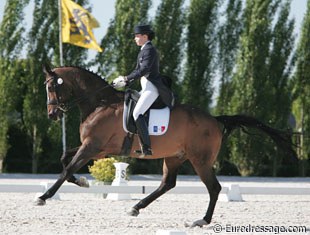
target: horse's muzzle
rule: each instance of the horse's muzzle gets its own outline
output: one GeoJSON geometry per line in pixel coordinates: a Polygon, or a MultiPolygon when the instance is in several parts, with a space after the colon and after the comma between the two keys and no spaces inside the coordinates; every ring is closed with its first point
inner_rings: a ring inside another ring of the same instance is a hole
{"type": "Polygon", "coordinates": [[[61,119],[63,117],[63,113],[60,109],[56,108],[54,109],[50,109],[48,112],[48,118],[52,120],[56,120],[54,121],[61,119]]]}

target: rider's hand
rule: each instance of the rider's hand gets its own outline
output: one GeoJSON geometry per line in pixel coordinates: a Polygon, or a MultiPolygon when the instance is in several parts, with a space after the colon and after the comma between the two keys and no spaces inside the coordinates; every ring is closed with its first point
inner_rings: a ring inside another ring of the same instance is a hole
{"type": "Polygon", "coordinates": [[[114,88],[121,88],[126,86],[127,84],[127,82],[124,76],[121,76],[117,77],[117,78],[113,80],[112,85],[114,88]]]}

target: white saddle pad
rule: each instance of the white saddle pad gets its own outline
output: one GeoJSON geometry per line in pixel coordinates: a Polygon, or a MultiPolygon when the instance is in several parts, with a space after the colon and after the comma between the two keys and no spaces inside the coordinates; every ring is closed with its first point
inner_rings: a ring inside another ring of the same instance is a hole
{"type": "Polygon", "coordinates": [[[148,126],[149,131],[149,135],[161,135],[165,134],[168,128],[169,122],[170,113],[170,109],[167,107],[166,107],[162,109],[151,109],[150,112],[149,122],[148,126]]]}
{"type": "MultiPolygon", "coordinates": [[[[152,109],[150,110],[148,127],[149,133],[149,135],[162,135],[166,133],[168,129],[169,122],[170,116],[170,109],[167,107],[166,107],[162,109],[152,109]]],[[[123,128],[125,132],[130,132],[127,130],[125,113],[127,113],[127,106],[124,106],[123,124],[123,128]]]]}

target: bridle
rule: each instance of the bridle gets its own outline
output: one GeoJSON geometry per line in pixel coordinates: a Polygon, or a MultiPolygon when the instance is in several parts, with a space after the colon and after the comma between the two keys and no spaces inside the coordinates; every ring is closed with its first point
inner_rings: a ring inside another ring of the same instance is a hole
{"type": "MultiPolygon", "coordinates": [[[[67,102],[60,101],[63,99],[59,93],[59,88],[63,83],[63,79],[53,72],[53,75],[48,78],[44,83],[45,87],[52,79],[52,86],[48,88],[47,87],[47,92],[53,93],[53,91],[56,95],[55,99],[49,100],[49,98],[48,97],[47,106],[51,105],[55,106],[64,113],[68,111],[73,107],[78,104],[88,99],[89,99],[89,94],[85,94],[82,96],[67,102]]],[[[109,87],[113,87],[109,84],[106,84],[108,85],[99,88],[92,92],[91,95],[95,95],[97,93],[109,87]]]]}

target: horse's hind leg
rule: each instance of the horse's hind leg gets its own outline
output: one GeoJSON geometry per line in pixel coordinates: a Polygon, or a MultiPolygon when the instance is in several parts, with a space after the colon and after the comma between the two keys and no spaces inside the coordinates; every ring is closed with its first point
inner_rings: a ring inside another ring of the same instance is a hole
{"type": "Polygon", "coordinates": [[[211,165],[207,162],[203,164],[202,164],[198,162],[192,162],[192,164],[195,170],[200,177],[202,181],[206,186],[208,190],[210,198],[210,200],[206,214],[203,218],[202,220],[195,221],[192,225],[192,227],[197,226],[201,226],[210,224],[213,214],[218,198],[218,196],[221,190],[221,186],[218,181],[213,170],[212,165],[211,165]]]}
{"type": "Polygon", "coordinates": [[[135,205],[129,213],[129,215],[136,216],[138,216],[139,212],[139,210],[144,208],[146,207],[155,200],[169,190],[175,187],[178,169],[180,166],[184,161],[184,159],[181,160],[180,158],[176,157],[169,157],[171,158],[166,158],[164,159],[163,168],[163,177],[160,186],[153,192],[145,198],[140,201],[135,205]]]}
{"type": "MultiPolygon", "coordinates": [[[[77,148],[74,148],[67,150],[63,154],[61,158],[61,161],[63,168],[64,171],[65,169],[72,159],[72,158],[77,152],[80,147],[75,147],[77,148]]],[[[67,179],[67,181],[75,184],[81,187],[89,187],[89,184],[86,178],[85,177],[81,177],[78,179],[73,175],[67,179]]]]}

